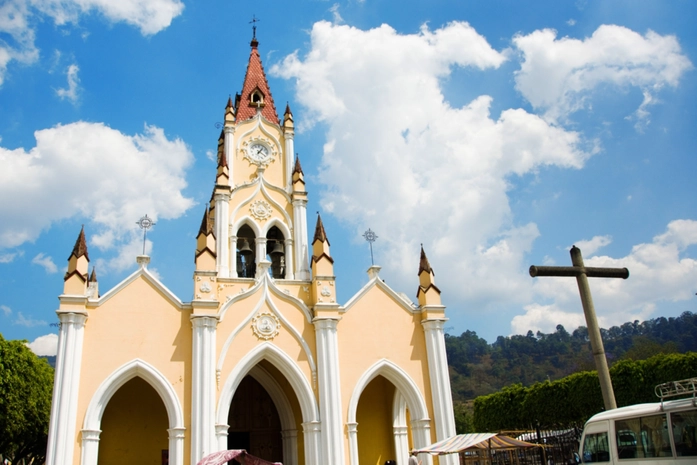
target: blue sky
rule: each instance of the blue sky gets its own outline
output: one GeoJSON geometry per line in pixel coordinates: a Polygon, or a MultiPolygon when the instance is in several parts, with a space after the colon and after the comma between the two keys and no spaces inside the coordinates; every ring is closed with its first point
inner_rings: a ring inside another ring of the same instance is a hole
{"type": "Polygon", "coordinates": [[[190,301],[196,232],[215,177],[214,155],[227,96],[240,92],[249,54],[252,16],[257,15],[259,48],[278,110],[289,102],[299,129],[295,142],[310,192],[309,212],[320,211],[332,246],[340,302],[345,302],[366,283],[371,253],[361,234],[369,228],[376,232],[375,259],[387,284],[415,299],[420,244],[424,245],[448,310],[447,331],[455,335],[470,329],[491,342],[498,336],[538,331],[553,332],[558,323],[570,330],[585,324],[574,279],[529,278],[529,265],[569,265],[569,247],[580,246],[587,265],[630,268],[630,279],[590,281],[601,327],[694,311],[697,287],[696,131],[697,111],[697,39],[693,23],[697,7],[693,1],[401,1],[193,2],[177,0],[126,0],[116,3],[97,0],[7,0],[0,7],[0,332],[7,339],[28,339],[37,352],[50,354],[63,271],[80,228],[84,223],[102,294],[133,272],[143,242],[136,220],[146,213],[158,222],[147,237],[152,269],[183,301],[190,301]]]}

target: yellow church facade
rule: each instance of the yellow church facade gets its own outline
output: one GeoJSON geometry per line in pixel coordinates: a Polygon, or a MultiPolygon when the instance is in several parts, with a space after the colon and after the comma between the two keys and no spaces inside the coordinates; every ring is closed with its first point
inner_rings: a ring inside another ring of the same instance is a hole
{"type": "MultiPolygon", "coordinates": [[[[279,120],[254,38],[241,94],[227,102],[218,148],[218,165],[211,199],[204,212],[196,243],[193,300],[184,303],[148,270],[149,256],[137,256],[138,270],[108,292],[100,294],[94,270],[90,276],[86,234],[81,231],[70,256],[58,313],[60,328],[47,458],[47,465],[194,464],[210,452],[242,448],[261,458],[289,465],[383,465],[388,459],[406,465],[410,451],[456,434],[443,331],[445,309],[424,251],[414,261],[419,280],[416,303],[391,289],[380,278],[377,265],[368,270],[367,284],[346,303],[338,303],[329,239],[319,216],[311,238],[307,225],[307,196],[302,169],[295,155],[293,116],[288,106],[279,120]]],[[[456,457],[440,457],[440,464],[457,464],[456,457]]],[[[438,459],[422,455],[423,464],[438,463],[438,459]]]]}

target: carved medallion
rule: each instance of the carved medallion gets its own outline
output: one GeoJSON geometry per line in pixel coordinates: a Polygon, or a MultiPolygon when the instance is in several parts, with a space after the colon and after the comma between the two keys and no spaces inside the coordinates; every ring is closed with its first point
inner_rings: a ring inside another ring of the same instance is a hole
{"type": "Polygon", "coordinates": [[[269,313],[260,313],[252,319],[252,328],[253,332],[259,339],[270,340],[279,334],[280,322],[278,318],[274,315],[269,313]]]}
{"type": "Polygon", "coordinates": [[[267,219],[271,216],[272,210],[271,205],[265,201],[261,200],[257,200],[250,204],[250,212],[252,216],[258,220],[263,221],[267,219]]]}
{"type": "Polygon", "coordinates": [[[199,288],[200,292],[205,293],[210,293],[212,289],[209,283],[207,282],[203,282],[200,286],[199,288]]]}

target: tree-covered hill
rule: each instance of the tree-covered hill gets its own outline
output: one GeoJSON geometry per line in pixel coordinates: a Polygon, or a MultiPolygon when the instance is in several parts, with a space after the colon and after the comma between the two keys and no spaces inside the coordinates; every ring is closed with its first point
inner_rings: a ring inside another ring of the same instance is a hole
{"type": "MultiPolygon", "coordinates": [[[[504,387],[519,383],[526,385],[548,380],[553,381],[577,372],[595,369],[586,327],[580,327],[570,333],[561,325],[557,325],[555,332],[550,334],[529,331],[526,335],[500,336],[491,345],[472,331],[467,331],[458,336],[447,335],[445,340],[454,401],[464,401],[498,391],[504,387]]],[[[660,353],[683,353],[697,350],[697,314],[686,312],[678,317],[652,319],[640,323],[636,321],[607,329],[600,329],[609,364],[625,359],[643,360],[660,353]]]]}

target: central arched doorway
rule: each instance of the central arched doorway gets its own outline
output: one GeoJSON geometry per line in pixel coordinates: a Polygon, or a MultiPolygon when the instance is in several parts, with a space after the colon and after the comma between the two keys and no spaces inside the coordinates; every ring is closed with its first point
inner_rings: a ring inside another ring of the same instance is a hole
{"type": "Polygon", "coordinates": [[[263,386],[251,376],[247,375],[243,379],[236,390],[231,403],[228,418],[228,449],[244,449],[253,455],[272,462],[283,462],[283,444],[280,418],[272,398],[263,386]]]}

